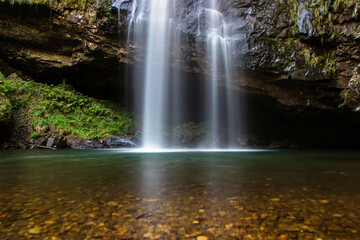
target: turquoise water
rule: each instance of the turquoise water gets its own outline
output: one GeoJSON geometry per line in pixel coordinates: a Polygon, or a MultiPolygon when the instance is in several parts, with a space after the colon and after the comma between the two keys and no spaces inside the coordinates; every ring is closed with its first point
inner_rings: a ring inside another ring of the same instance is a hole
{"type": "Polygon", "coordinates": [[[321,238],[326,239],[360,239],[358,227],[360,223],[360,151],[275,151],[206,153],[202,152],[142,153],[123,152],[118,150],[86,151],[0,151],[0,239],[82,239],[86,238],[117,239],[192,239],[203,236],[212,239],[276,239],[285,236],[289,239],[321,238]]]}

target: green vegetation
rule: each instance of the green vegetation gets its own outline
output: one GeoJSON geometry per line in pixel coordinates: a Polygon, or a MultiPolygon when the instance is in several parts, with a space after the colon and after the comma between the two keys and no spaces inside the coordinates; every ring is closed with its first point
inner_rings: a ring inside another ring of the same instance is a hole
{"type": "MultiPolygon", "coordinates": [[[[354,9],[354,13],[359,10],[360,5],[358,0],[337,0],[333,1],[321,0],[308,0],[300,2],[299,0],[283,0],[278,3],[278,9],[283,9],[283,5],[290,6],[291,30],[292,36],[280,39],[277,37],[273,37],[266,39],[266,37],[261,37],[264,39],[271,42],[272,44],[284,46],[286,51],[283,53],[289,56],[294,52],[298,52],[303,58],[305,63],[313,68],[317,68],[322,70],[324,74],[336,73],[336,59],[335,50],[316,51],[313,49],[304,48],[304,45],[294,43],[294,39],[298,38],[299,28],[297,25],[298,15],[298,11],[300,6],[306,9],[311,14],[311,24],[315,31],[313,36],[310,36],[312,43],[315,43],[315,48],[320,42],[321,45],[328,44],[336,44],[344,33],[341,28],[334,27],[334,14],[339,14],[337,12],[354,9]]],[[[360,38],[357,29],[353,29],[352,35],[355,39],[360,38]]],[[[276,11],[274,18],[276,18],[279,13],[276,11]]]]}
{"type": "Polygon", "coordinates": [[[132,134],[135,129],[135,125],[131,114],[122,109],[116,104],[106,101],[93,99],[69,89],[69,85],[63,84],[56,86],[51,86],[30,81],[24,81],[17,77],[8,77],[1,82],[0,87],[0,94],[8,98],[14,107],[26,110],[32,130],[31,138],[37,138],[43,135],[55,135],[59,134],[67,136],[75,136],[86,139],[93,138],[100,138],[112,135],[123,135],[132,134]]]}
{"type": "MultiPolygon", "coordinates": [[[[347,8],[354,8],[354,17],[356,12],[360,6],[358,0],[336,0],[330,2],[326,0],[308,0],[304,2],[306,10],[312,13],[312,24],[315,29],[317,33],[321,37],[321,41],[323,44],[325,40],[329,42],[337,39],[342,33],[337,32],[333,24],[333,13],[340,11],[347,8]]],[[[298,0],[291,0],[293,6],[291,10],[291,18],[293,22],[292,30],[292,34],[295,35],[299,33],[299,30],[297,25],[298,11],[299,5],[298,0]]]]}
{"type": "Polygon", "coordinates": [[[334,0],[334,1],[332,5],[335,11],[336,11],[353,6],[354,5],[355,5],[355,9],[359,7],[359,3],[360,4],[358,0],[334,0]]]}
{"type": "MultiPolygon", "coordinates": [[[[10,101],[6,98],[5,94],[0,91],[0,124],[1,122],[5,123],[9,123],[12,113],[12,107],[10,101]]],[[[4,75],[0,72],[0,90],[3,83],[2,79],[4,79],[4,75]]]]}
{"type": "Polygon", "coordinates": [[[298,15],[297,17],[298,5],[298,1],[296,0],[293,2],[293,6],[291,10],[291,19],[292,19],[294,23],[291,28],[292,34],[295,35],[299,33],[299,30],[297,24],[297,19],[298,15]]]}
{"type": "Polygon", "coordinates": [[[82,9],[82,10],[86,9],[88,4],[97,2],[93,0],[0,0],[1,1],[5,2],[6,1],[10,2],[12,4],[18,3],[19,4],[28,4],[47,5],[58,4],[62,4],[66,7],[72,7],[78,9],[82,9]]]}
{"type": "Polygon", "coordinates": [[[308,51],[303,51],[299,52],[304,56],[305,63],[309,64],[311,67],[316,68],[321,68],[322,70],[325,74],[334,73],[336,72],[336,65],[335,56],[335,52],[332,52],[334,53],[323,56],[317,56],[313,53],[311,53],[308,51]]]}
{"type": "Polygon", "coordinates": [[[46,5],[55,9],[64,8],[68,10],[72,10],[71,13],[74,14],[80,13],[86,15],[90,23],[95,23],[97,19],[103,17],[111,19],[117,19],[116,16],[113,16],[110,11],[111,1],[109,0],[0,0],[0,2],[9,2],[12,4],[18,4],[41,5],[46,5]]]}
{"type": "MultiPolygon", "coordinates": [[[[307,0],[305,3],[305,7],[308,11],[312,13],[313,17],[312,24],[316,31],[321,37],[322,35],[322,43],[324,40],[324,35],[331,33],[335,30],[334,29],[332,21],[332,14],[330,11],[330,7],[332,7],[328,5],[328,1],[324,0],[314,0],[316,1],[307,0]]],[[[297,21],[298,15],[297,17],[299,7],[298,0],[294,0],[293,5],[293,7],[291,11],[291,17],[294,23],[292,28],[292,32],[294,35],[298,34],[299,30],[298,31],[297,21]]],[[[331,34],[330,39],[331,40],[336,36],[332,35],[331,34]]]]}
{"type": "Polygon", "coordinates": [[[0,93],[0,123],[4,123],[8,124],[10,122],[12,114],[12,107],[10,102],[5,96],[0,93]]]}

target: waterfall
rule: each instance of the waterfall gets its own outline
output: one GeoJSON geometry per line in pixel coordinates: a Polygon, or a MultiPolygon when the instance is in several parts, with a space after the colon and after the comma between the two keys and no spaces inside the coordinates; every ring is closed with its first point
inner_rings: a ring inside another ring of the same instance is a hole
{"type": "Polygon", "coordinates": [[[134,0],[132,3],[131,12],[129,17],[128,38],[128,47],[133,41],[136,44],[146,46],[145,49],[135,50],[136,57],[141,58],[143,57],[145,61],[138,64],[143,66],[143,75],[136,69],[133,77],[143,85],[143,92],[134,97],[138,99],[143,99],[142,108],[143,117],[142,138],[144,148],[164,148],[162,136],[168,113],[169,92],[171,84],[171,77],[169,69],[170,55],[170,42],[174,33],[173,20],[171,14],[174,10],[174,0],[134,0]],[[145,51],[145,56],[142,55],[145,51]]]}
{"type": "Polygon", "coordinates": [[[143,139],[143,144],[144,148],[162,148],[162,131],[164,124],[164,114],[166,101],[165,97],[167,88],[168,68],[167,70],[169,47],[169,37],[170,33],[167,9],[169,0],[152,0],[151,3],[149,29],[147,41],[145,77],[144,108],[143,139]]]}
{"type": "MultiPolygon", "coordinates": [[[[137,102],[143,116],[142,125],[142,147],[148,149],[159,149],[167,147],[163,137],[164,129],[168,126],[175,126],[183,123],[180,109],[186,109],[183,102],[187,97],[186,92],[181,92],[183,82],[179,70],[174,67],[176,62],[181,62],[180,37],[184,23],[180,20],[186,13],[186,9],[181,8],[176,0],[134,0],[130,1],[118,0],[116,4],[121,5],[127,4],[128,18],[128,53],[133,50],[136,68],[133,73],[135,83],[141,91],[137,90],[135,96],[135,102],[137,102]]],[[[216,0],[203,1],[196,5],[198,22],[196,38],[199,46],[204,46],[204,52],[207,64],[207,80],[203,85],[205,92],[202,106],[205,111],[204,120],[209,124],[211,134],[202,146],[208,148],[221,148],[220,139],[225,133],[228,137],[235,130],[238,124],[238,120],[235,115],[237,104],[231,90],[227,90],[225,95],[219,92],[219,85],[232,86],[232,62],[231,58],[232,42],[226,22],[218,7],[216,0]]],[[[230,148],[231,142],[228,138],[225,141],[230,148]]]]}
{"type": "Polygon", "coordinates": [[[231,75],[232,71],[230,54],[232,47],[232,40],[228,33],[227,26],[221,13],[217,9],[217,5],[215,0],[211,0],[209,8],[204,8],[198,15],[198,32],[197,34],[199,41],[206,41],[205,55],[208,60],[209,77],[207,78],[210,83],[207,87],[207,92],[206,101],[210,106],[207,110],[207,115],[211,128],[211,135],[210,146],[213,148],[220,148],[220,138],[222,134],[221,126],[225,126],[227,129],[226,133],[228,139],[227,141],[229,148],[232,143],[229,137],[234,130],[236,125],[234,112],[235,100],[233,95],[229,89],[226,93],[226,99],[219,99],[219,84],[220,72],[223,72],[226,84],[231,87],[232,83],[232,79],[231,75]],[[220,121],[220,101],[226,101],[227,110],[226,123],[220,121]]]}

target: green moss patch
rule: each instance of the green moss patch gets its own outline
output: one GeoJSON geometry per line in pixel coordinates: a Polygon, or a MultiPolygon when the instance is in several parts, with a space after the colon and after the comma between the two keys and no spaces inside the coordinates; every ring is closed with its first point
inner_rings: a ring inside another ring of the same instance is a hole
{"type": "MultiPolygon", "coordinates": [[[[0,123],[4,124],[8,124],[10,121],[12,113],[12,108],[11,104],[9,100],[5,95],[5,94],[0,91],[0,123]]],[[[4,79],[4,76],[0,71],[0,90],[3,83],[4,84],[5,83],[1,80],[4,79]]]]}
{"type": "Polygon", "coordinates": [[[85,139],[94,138],[100,138],[113,135],[127,135],[132,134],[135,129],[135,125],[131,114],[123,109],[118,105],[108,101],[99,100],[85,96],[82,94],[69,89],[68,85],[63,84],[55,86],[37,83],[33,81],[24,81],[16,76],[11,76],[1,81],[0,87],[0,94],[10,99],[13,106],[20,109],[25,109],[31,124],[32,133],[31,138],[37,138],[43,135],[55,135],[59,134],[67,136],[73,136],[85,139]]]}
{"type": "Polygon", "coordinates": [[[96,2],[97,1],[91,0],[0,0],[0,1],[4,2],[7,1],[13,4],[17,3],[18,4],[28,4],[33,5],[31,4],[38,5],[45,5],[60,4],[66,7],[72,7],[78,9],[85,9],[88,4],[92,4],[96,2]]]}
{"type": "Polygon", "coordinates": [[[12,114],[12,107],[10,102],[5,96],[0,93],[0,122],[4,124],[8,124],[10,122],[12,114]]]}

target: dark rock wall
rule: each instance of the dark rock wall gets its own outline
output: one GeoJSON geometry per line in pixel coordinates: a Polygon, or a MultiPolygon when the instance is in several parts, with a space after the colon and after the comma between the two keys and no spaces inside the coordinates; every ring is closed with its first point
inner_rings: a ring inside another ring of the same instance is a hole
{"type": "MultiPolygon", "coordinates": [[[[237,83],[241,86],[251,87],[275,98],[283,104],[290,106],[299,106],[331,109],[341,107],[348,107],[355,109],[344,102],[344,98],[340,93],[346,88],[353,88],[347,84],[354,74],[354,69],[359,65],[360,55],[360,4],[354,0],[333,1],[317,0],[310,1],[300,0],[283,0],[275,1],[253,0],[237,0],[227,1],[223,0],[219,2],[221,12],[235,41],[235,48],[233,53],[235,57],[235,66],[238,72],[246,71],[251,73],[239,77],[237,83]]],[[[197,34],[199,1],[188,0],[180,3],[179,9],[186,9],[181,13],[183,32],[193,36],[197,34]]],[[[189,54],[186,58],[198,61],[197,56],[189,54]]],[[[206,65],[198,63],[200,67],[206,65]]],[[[199,71],[207,71],[203,69],[199,71]]]]}
{"type": "Polygon", "coordinates": [[[96,22],[90,19],[89,10],[87,12],[59,6],[60,7],[52,9],[45,6],[11,4],[4,2],[0,2],[0,58],[26,74],[40,81],[52,84],[61,84],[64,80],[80,90],[97,95],[105,96],[115,92],[119,84],[119,72],[124,71],[126,61],[124,48],[126,48],[124,41],[120,40],[113,41],[112,38],[106,38],[96,22]]]}

